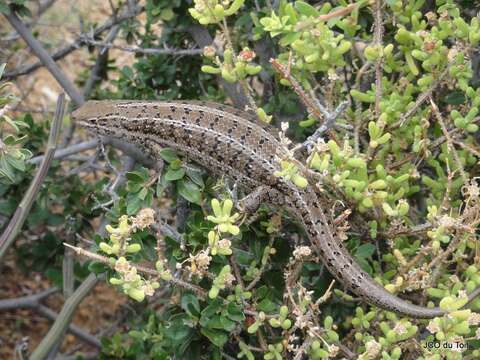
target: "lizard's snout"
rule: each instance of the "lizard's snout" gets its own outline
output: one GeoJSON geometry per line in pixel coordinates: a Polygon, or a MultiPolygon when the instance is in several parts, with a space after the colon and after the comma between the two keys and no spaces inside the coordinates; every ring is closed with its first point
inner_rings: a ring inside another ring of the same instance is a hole
{"type": "Polygon", "coordinates": [[[97,118],[101,114],[102,110],[99,101],[90,100],[77,109],[71,113],[72,120],[81,126],[85,126],[85,124],[89,123],[93,119],[97,118]]]}

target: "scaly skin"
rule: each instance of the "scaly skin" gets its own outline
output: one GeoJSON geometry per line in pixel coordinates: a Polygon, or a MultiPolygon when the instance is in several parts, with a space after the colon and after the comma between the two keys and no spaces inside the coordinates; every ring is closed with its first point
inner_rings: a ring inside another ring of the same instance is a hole
{"type": "Polygon", "coordinates": [[[276,205],[283,204],[290,208],[301,221],[315,249],[329,271],[350,290],[368,303],[390,311],[416,318],[431,318],[445,314],[441,309],[421,307],[407,302],[391,294],[378,284],[356,264],[339,239],[331,220],[322,210],[317,195],[310,185],[305,189],[301,189],[280,177],[274,176],[274,172],[279,170],[278,159],[286,155],[284,148],[269,130],[255,121],[254,115],[224,105],[202,102],[89,101],[72,114],[76,122],[97,134],[117,138],[140,146],[153,158],[158,157],[159,150],[164,147],[173,148],[216,174],[227,174],[250,192],[263,186],[264,200],[276,205]]]}

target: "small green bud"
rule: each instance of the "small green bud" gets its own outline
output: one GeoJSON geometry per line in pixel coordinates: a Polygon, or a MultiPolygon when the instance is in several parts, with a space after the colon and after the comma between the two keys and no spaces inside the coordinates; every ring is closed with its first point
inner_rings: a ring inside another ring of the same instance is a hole
{"type": "Polygon", "coordinates": [[[270,123],[272,119],[272,116],[267,115],[264,109],[259,107],[257,110],[257,114],[260,120],[266,123],[270,123]]]}
{"type": "Polygon", "coordinates": [[[376,45],[372,46],[367,46],[364,51],[364,56],[365,54],[366,59],[373,62],[378,60],[382,55],[382,50],[380,46],[376,45]]]}
{"type": "Polygon", "coordinates": [[[387,183],[383,180],[377,180],[369,184],[369,188],[377,190],[384,189],[387,187],[387,183]]]}
{"type": "Polygon", "coordinates": [[[325,329],[329,330],[330,329],[332,328],[333,324],[333,318],[331,316],[327,316],[324,321],[324,325],[325,329]]]}
{"type": "Polygon", "coordinates": [[[213,74],[217,74],[221,73],[221,70],[222,69],[207,65],[203,65],[201,68],[201,71],[206,73],[213,74]]]}
{"type": "Polygon", "coordinates": [[[371,208],[375,205],[374,204],[371,198],[369,197],[365,197],[362,201],[362,205],[366,208],[371,208]]]}
{"type": "Polygon", "coordinates": [[[124,281],[120,279],[112,277],[112,278],[109,279],[109,282],[113,285],[120,285],[124,283],[124,281]]]}
{"type": "Polygon", "coordinates": [[[141,302],[144,300],[145,296],[145,294],[143,290],[135,288],[130,288],[127,293],[130,297],[139,302],[141,302]]]}
{"type": "Polygon", "coordinates": [[[126,252],[129,253],[136,253],[140,251],[141,249],[141,245],[137,243],[133,244],[131,244],[126,247],[126,252]]]}
{"type": "Polygon", "coordinates": [[[307,179],[300,175],[296,174],[294,174],[292,178],[293,183],[300,188],[306,188],[308,185],[308,183],[307,179]]]}
{"type": "Polygon", "coordinates": [[[257,321],[255,322],[251,325],[248,327],[247,331],[249,334],[253,334],[257,332],[259,327],[260,323],[261,322],[257,321]]]}
{"type": "Polygon", "coordinates": [[[361,168],[366,167],[366,163],[364,159],[360,158],[351,158],[347,160],[347,165],[354,168],[361,168]]]}
{"type": "Polygon", "coordinates": [[[474,124],[472,123],[467,125],[466,130],[471,133],[475,133],[477,132],[479,128],[477,124],[474,124]]]}
{"type": "Polygon", "coordinates": [[[386,133],[384,134],[379,138],[375,141],[379,144],[382,145],[389,141],[391,137],[391,135],[390,133],[386,133]]]}
{"type": "Polygon", "coordinates": [[[216,17],[220,19],[223,19],[225,16],[225,10],[222,5],[218,4],[213,8],[213,12],[216,17]]]}
{"type": "Polygon", "coordinates": [[[291,320],[287,319],[282,322],[281,327],[285,330],[287,330],[291,327],[292,323],[291,325],[291,320]]]}
{"type": "Polygon", "coordinates": [[[113,250],[111,246],[104,242],[102,242],[99,244],[99,248],[104,252],[110,255],[111,254],[114,252],[111,250],[113,250]]]}
{"type": "Polygon", "coordinates": [[[253,65],[247,64],[245,67],[245,72],[246,70],[247,74],[252,76],[258,74],[262,69],[263,68],[259,65],[253,65]]]}
{"type": "Polygon", "coordinates": [[[275,318],[271,318],[269,321],[270,325],[274,328],[277,328],[281,326],[280,322],[275,318]]]}
{"type": "Polygon", "coordinates": [[[223,66],[221,70],[222,77],[228,82],[231,83],[233,83],[237,81],[237,78],[234,73],[225,66],[223,66]]]}
{"type": "Polygon", "coordinates": [[[406,54],[405,52],[405,58],[409,69],[412,74],[416,76],[419,75],[419,71],[413,58],[411,54],[407,52],[406,54]]]}
{"type": "Polygon", "coordinates": [[[219,288],[214,285],[213,285],[209,292],[209,294],[208,294],[210,299],[214,299],[218,296],[219,292],[219,288]]]}

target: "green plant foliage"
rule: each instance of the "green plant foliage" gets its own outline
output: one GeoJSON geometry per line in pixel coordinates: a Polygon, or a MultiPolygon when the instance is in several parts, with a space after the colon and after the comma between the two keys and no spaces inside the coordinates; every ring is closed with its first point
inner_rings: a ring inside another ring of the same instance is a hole
{"type": "MultiPolygon", "coordinates": [[[[327,215],[335,219],[336,233],[360,266],[390,293],[424,306],[439,306],[449,314],[429,320],[412,319],[365,304],[332,280],[295,218],[281,209],[262,205],[256,214],[243,214],[240,194],[218,174],[210,174],[167,147],[159,152],[163,168],[160,174],[139,165],[125,174],[126,182],[112,194],[107,176],[84,180],[55,162],[27,222],[27,234],[47,223],[48,227],[33,246],[19,245],[16,255],[24,268],[46,271],[49,277],[60,283],[61,241],[68,217],[74,218],[73,231],[95,241],[88,250],[90,261],[75,272],[81,278],[88,270],[105,275],[109,283],[132,299],[138,311],[116,335],[104,339],[99,359],[328,359],[347,357],[362,359],[471,359],[480,358],[480,298],[466,305],[468,296],[480,285],[478,232],[479,218],[479,119],[480,94],[477,65],[480,40],[480,20],[472,11],[474,1],[382,0],[382,37],[376,39],[375,1],[288,1],[146,0],[145,23],[130,21],[122,23],[122,38],[141,47],[196,48],[190,31],[204,25],[215,41],[198,56],[177,56],[136,53],[133,64],[118,68],[110,61],[102,85],[94,88],[94,98],[182,100],[205,99],[230,103],[223,91],[225,84],[248,94],[248,109],[262,121],[282,126],[277,133],[286,151],[273,175],[302,188],[310,187],[317,192],[327,215]],[[346,99],[350,103],[312,146],[299,150],[289,139],[301,142],[330,120],[312,110],[306,99],[331,112],[346,99]],[[102,214],[111,222],[104,237],[92,229],[93,219],[102,214]],[[273,56],[289,73],[280,75],[268,62],[273,56]],[[156,294],[161,294],[161,306],[149,304],[156,294]],[[160,37],[152,30],[162,27],[160,37]],[[58,185],[57,177],[69,180],[58,185]]],[[[31,176],[26,160],[43,149],[47,126],[34,123],[29,115],[13,119],[2,113],[0,120],[0,215],[11,216],[31,176]]],[[[117,152],[102,153],[113,173],[119,164],[117,152]]],[[[0,95],[1,107],[13,101],[9,95],[0,95]]],[[[89,73],[83,73],[77,81],[83,85],[89,73]]]]}
{"type": "MultiPolygon", "coordinates": [[[[10,83],[0,83],[0,169],[0,182],[14,183],[16,179],[16,172],[24,172],[27,166],[26,162],[32,155],[29,149],[22,147],[27,139],[28,135],[24,133],[29,126],[27,123],[19,119],[13,120],[5,113],[8,111],[9,105],[15,101],[14,97],[6,92],[10,83]]],[[[0,80],[4,71],[6,64],[0,64],[0,80]]]]}

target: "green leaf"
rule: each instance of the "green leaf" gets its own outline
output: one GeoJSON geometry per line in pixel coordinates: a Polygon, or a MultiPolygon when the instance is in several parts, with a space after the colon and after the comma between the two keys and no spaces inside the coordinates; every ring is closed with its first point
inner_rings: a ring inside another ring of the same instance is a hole
{"type": "Polygon", "coordinates": [[[202,188],[204,187],[204,183],[202,175],[202,170],[199,168],[189,164],[186,170],[186,173],[187,175],[191,180],[202,188]]]}
{"type": "Polygon", "coordinates": [[[124,66],[121,71],[123,75],[129,79],[133,79],[134,78],[134,74],[131,68],[127,66],[124,66]]]}
{"type": "Polygon", "coordinates": [[[163,194],[163,193],[168,185],[168,183],[165,179],[164,175],[158,179],[156,189],[156,195],[157,197],[161,197],[163,194]]]}
{"type": "Polygon", "coordinates": [[[144,182],[145,180],[142,173],[138,171],[133,171],[135,172],[127,172],[126,174],[126,178],[131,181],[137,183],[144,182]]]}
{"type": "Polygon", "coordinates": [[[372,268],[368,262],[364,257],[356,257],[356,261],[359,266],[366,272],[370,274],[374,273],[372,268]]]}
{"type": "Polygon", "coordinates": [[[211,329],[217,329],[224,330],[228,332],[231,332],[236,326],[235,322],[234,322],[223,316],[219,315],[215,315],[208,321],[204,327],[211,329]]]}
{"type": "Polygon", "coordinates": [[[295,41],[300,38],[302,33],[300,32],[293,32],[284,36],[283,36],[279,42],[281,46],[287,46],[291,44],[295,41]]]}
{"type": "Polygon", "coordinates": [[[236,321],[243,321],[245,318],[245,316],[241,310],[234,302],[230,302],[227,307],[227,314],[230,319],[236,321]]]}
{"type": "Polygon", "coordinates": [[[374,254],[375,250],[375,246],[371,244],[362,244],[357,248],[355,252],[355,256],[358,258],[368,258],[372,256],[374,254]]]}
{"type": "Polygon", "coordinates": [[[181,306],[184,311],[191,316],[197,317],[197,319],[200,315],[200,305],[198,300],[197,297],[192,294],[186,294],[182,297],[181,302],[181,306]]]}
{"type": "Polygon", "coordinates": [[[159,154],[163,160],[164,160],[168,163],[170,163],[176,160],[178,160],[178,157],[174,150],[169,148],[165,148],[160,151],[159,154]]]}
{"type": "Polygon", "coordinates": [[[0,157],[0,177],[6,177],[10,182],[14,182],[14,175],[12,167],[9,164],[5,158],[5,156],[1,156],[3,157],[0,157]]]}
{"type": "Polygon", "coordinates": [[[199,186],[187,179],[183,179],[177,183],[177,189],[180,195],[190,202],[194,203],[198,205],[201,205],[201,194],[199,186]]]}
{"type": "Polygon", "coordinates": [[[144,200],[145,200],[146,197],[148,193],[148,188],[144,187],[138,192],[138,194],[137,195],[139,199],[144,200]]]}
{"type": "Polygon", "coordinates": [[[135,214],[141,209],[143,201],[139,197],[135,195],[136,196],[128,197],[127,198],[127,215],[133,215],[135,214]]]}
{"type": "Polygon", "coordinates": [[[466,99],[464,93],[460,91],[454,91],[445,96],[444,101],[445,103],[453,105],[457,105],[464,104],[466,99]]]}
{"type": "Polygon", "coordinates": [[[320,12],[315,9],[314,7],[302,1],[296,1],[295,3],[295,7],[298,12],[302,15],[310,17],[316,17],[320,16],[320,12]]]}
{"type": "Polygon", "coordinates": [[[202,327],[201,332],[201,333],[205,336],[216,346],[220,348],[222,348],[227,341],[228,341],[228,337],[226,333],[222,331],[218,330],[214,330],[203,328],[202,327]]]}
{"type": "Polygon", "coordinates": [[[27,135],[17,138],[12,135],[7,135],[4,139],[4,143],[9,146],[12,146],[17,145],[23,142],[27,139],[27,135]]]}
{"type": "Polygon", "coordinates": [[[217,299],[218,300],[215,300],[202,310],[201,314],[200,325],[205,326],[213,315],[220,311],[223,306],[223,304],[221,300],[217,299]]]}
{"type": "Polygon", "coordinates": [[[256,308],[257,310],[267,312],[273,312],[276,308],[276,306],[270,299],[266,298],[267,299],[263,299],[260,303],[259,302],[256,308]]]}
{"type": "Polygon", "coordinates": [[[18,170],[23,171],[21,172],[25,171],[25,161],[21,160],[22,159],[17,159],[7,154],[5,157],[8,163],[18,170]]]}
{"type": "Polygon", "coordinates": [[[0,13],[9,14],[10,14],[10,10],[8,5],[2,2],[0,2],[0,13]]]}
{"type": "Polygon", "coordinates": [[[185,169],[182,168],[178,169],[175,170],[170,168],[171,169],[168,169],[165,175],[165,180],[168,181],[175,181],[180,179],[183,178],[186,172],[185,169]]]}
{"type": "Polygon", "coordinates": [[[165,331],[165,335],[174,341],[175,344],[180,344],[188,337],[191,329],[184,323],[188,321],[188,316],[185,314],[180,314],[170,319],[170,325],[165,331]]]}
{"type": "Polygon", "coordinates": [[[106,264],[98,262],[93,261],[89,263],[88,268],[89,271],[96,274],[100,274],[105,272],[109,270],[109,268],[106,264]]]}

